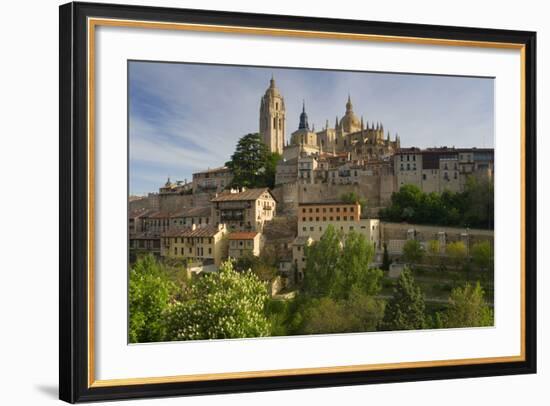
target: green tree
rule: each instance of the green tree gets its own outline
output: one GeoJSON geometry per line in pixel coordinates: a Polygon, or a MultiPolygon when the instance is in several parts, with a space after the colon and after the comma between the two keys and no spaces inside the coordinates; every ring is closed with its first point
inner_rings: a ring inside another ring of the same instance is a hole
{"type": "Polygon", "coordinates": [[[219,271],[199,278],[192,283],[185,301],[178,302],[172,305],[169,317],[168,339],[175,340],[218,339],[268,336],[270,333],[271,326],[265,314],[265,306],[268,299],[266,285],[262,282],[251,272],[238,272],[234,270],[230,260],[221,264],[219,271]]]}
{"type": "Polygon", "coordinates": [[[366,294],[355,294],[346,300],[337,300],[327,297],[310,300],[304,310],[304,316],[303,323],[300,333],[305,334],[349,333],[356,332],[375,331],[383,316],[384,312],[384,302],[366,294]]]}
{"type": "Polygon", "coordinates": [[[454,265],[458,267],[465,264],[465,262],[467,255],[467,250],[465,244],[461,241],[458,241],[450,243],[446,246],[446,253],[449,258],[454,265]]]}
{"type": "Polygon", "coordinates": [[[331,295],[334,288],[335,275],[338,271],[341,257],[341,243],[342,235],[336,231],[332,225],[329,225],[320,240],[305,248],[306,263],[304,273],[303,289],[306,294],[313,296],[324,296],[331,295]]]}
{"type": "Polygon", "coordinates": [[[418,264],[422,259],[424,255],[424,251],[421,245],[417,240],[412,239],[406,241],[403,247],[403,256],[406,262],[413,264],[418,264]]]}
{"type": "Polygon", "coordinates": [[[442,316],[442,322],[443,326],[448,328],[492,326],[494,322],[493,310],[486,302],[484,298],[484,291],[479,282],[475,286],[468,283],[463,287],[458,287],[452,290],[449,300],[449,305],[447,310],[442,316]]]}
{"type": "Polygon", "coordinates": [[[352,292],[359,292],[360,294],[375,295],[380,291],[380,282],[383,275],[382,270],[370,268],[370,265],[374,256],[374,247],[364,236],[352,230],[346,237],[343,245],[339,263],[334,273],[334,282],[332,292],[333,297],[338,298],[348,299],[352,292]]]}
{"type": "Polygon", "coordinates": [[[472,247],[471,253],[474,264],[481,269],[487,270],[491,270],[493,267],[493,250],[491,245],[489,241],[481,241],[483,242],[475,243],[472,247]]]}
{"type": "Polygon", "coordinates": [[[276,166],[281,155],[274,153],[270,153],[268,147],[263,143],[258,132],[246,135],[239,139],[235,151],[226,165],[231,171],[234,176],[230,187],[241,188],[274,187],[276,166]]]}
{"type": "Polygon", "coordinates": [[[385,242],[383,245],[383,252],[382,267],[381,265],[382,270],[388,271],[390,267],[391,263],[391,262],[388,251],[387,245],[385,242]]]}
{"type": "Polygon", "coordinates": [[[268,255],[263,255],[259,257],[254,255],[250,252],[247,252],[241,257],[235,261],[233,265],[235,270],[241,272],[251,270],[261,281],[271,281],[277,274],[277,270],[276,266],[268,255]]]}
{"type": "Polygon", "coordinates": [[[151,254],[139,258],[130,270],[129,277],[129,341],[133,343],[148,342],[155,342],[164,340],[166,331],[165,318],[169,308],[169,303],[171,295],[175,290],[175,284],[168,279],[162,267],[151,254]]]}
{"type": "Polygon", "coordinates": [[[439,261],[440,251],[440,244],[438,240],[429,240],[427,244],[427,253],[429,256],[429,260],[432,265],[436,265],[439,261]]]}
{"type": "Polygon", "coordinates": [[[464,191],[456,193],[446,190],[440,194],[436,193],[424,193],[415,185],[403,185],[398,192],[392,194],[390,205],[379,212],[381,220],[396,222],[401,222],[405,221],[420,224],[430,224],[493,229],[494,222],[494,188],[491,180],[481,180],[474,177],[468,177],[464,191]]]}
{"type": "Polygon", "coordinates": [[[407,267],[401,274],[397,281],[393,296],[387,303],[383,320],[381,324],[381,329],[390,331],[395,330],[406,330],[421,329],[426,327],[425,306],[425,299],[420,287],[416,285],[411,271],[407,267]]]}

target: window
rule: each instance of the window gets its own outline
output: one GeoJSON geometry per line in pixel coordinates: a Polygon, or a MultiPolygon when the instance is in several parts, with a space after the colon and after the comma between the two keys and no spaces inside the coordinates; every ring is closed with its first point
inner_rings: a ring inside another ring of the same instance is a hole
{"type": "Polygon", "coordinates": [[[340,216],[337,216],[336,219],[336,221],[340,221],[340,216]]]}
{"type": "Polygon", "coordinates": [[[416,161],[416,155],[413,155],[413,161],[416,161]]]}
{"type": "Polygon", "coordinates": [[[323,208],[323,213],[326,213],[326,208],[323,208]]]}
{"type": "Polygon", "coordinates": [[[422,176],[424,181],[425,179],[426,181],[426,174],[423,174],[422,176]]]}
{"type": "Polygon", "coordinates": [[[323,221],[326,221],[326,217],[323,217],[323,221]]]}
{"type": "Polygon", "coordinates": [[[313,217],[309,217],[309,220],[310,222],[313,221],[313,217]]]}
{"type": "Polygon", "coordinates": [[[343,216],[343,221],[347,221],[347,216],[343,216]]]}
{"type": "Polygon", "coordinates": [[[410,170],[410,165],[411,164],[407,163],[407,171],[410,170]]]}
{"type": "Polygon", "coordinates": [[[190,255],[192,253],[192,249],[190,246],[188,250],[189,252],[190,255]]]}
{"type": "Polygon", "coordinates": [[[400,170],[403,171],[404,170],[404,166],[401,162],[400,166],[400,170]]]}
{"type": "Polygon", "coordinates": [[[303,227],[303,231],[306,231],[308,229],[305,227],[303,227]]]}
{"type": "Polygon", "coordinates": [[[310,227],[310,231],[314,231],[314,227],[310,227]]]}
{"type": "Polygon", "coordinates": [[[304,222],[307,220],[306,217],[303,217],[302,220],[304,222]]]}
{"type": "Polygon", "coordinates": [[[336,212],[340,212],[340,208],[338,206],[336,209],[336,212]]]}
{"type": "Polygon", "coordinates": [[[328,219],[331,221],[333,221],[333,217],[332,216],[328,219]]]}
{"type": "Polygon", "coordinates": [[[319,221],[319,217],[316,217],[316,221],[318,222],[319,221]]]}
{"type": "Polygon", "coordinates": [[[315,211],[317,213],[319,213],[319,208],[316,208],[315,211]]]}
{"type": "Polygon", "coordinates": [[[208,254],[212,254],[212,248],[208,248],[208,254]]]}
{"type": "Polygon", "coordinates": [[[407,156],[407,161],[411,160],[410,159],[410,157],[408,154],[407,156]]]}
{"type": "MultiPolygon", "coordinates": [[[[306,208],[303,208],[302,211],[304,213],[306,213],[306,208]]],[[[260,205],[260,202],[258,202],[258,205],[260,205]]]]}
{"type": "Polygon", "coordinates": [[[353,230],[354,228],[355,227],[350,225],[349,228],[349,230],[353,230]]]}
{"type": "Polygon", "coordinates": [[[352,207],[350,207],[350,212],[354,213],[352,212],[354,212],[354,208],[352,207]]]}
{"type": "Polygon", "coordinates": [[[333,207],[329,208],[329,212],[333,213],[331,212],[333,212],[333,208],[331,208],[333,207]]]}
{"type": "Polygon", "coordinates": [[[312,213],[313,212],[312,208],[309,208],[309,213],[312,213]]]}

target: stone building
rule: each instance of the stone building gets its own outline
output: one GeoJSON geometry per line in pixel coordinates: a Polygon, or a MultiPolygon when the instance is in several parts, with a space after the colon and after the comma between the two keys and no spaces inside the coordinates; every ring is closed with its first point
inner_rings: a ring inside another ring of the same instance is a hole
{"type": "Polygon", "coordinates": [[[160,234],[155,232],[147,232],[143,231],[139,232],[133,233],[129,235],[129,256],[130,262],[134,262],[140,255],[151,254],[157,257],[161,254],[160,234]]]}
{"type": "Polygon", "coordinates": [[[318,241],[326,231],[329,225],[332,225],[335,230],[341,232],[345,235],[353,231],[365,236],[367,240],[371,242],[377,250],[380,248],[380,228],[378,219],[360,219],[360,206],[356,204],[337,203],[333,202],[325,203],[320,202],[309,204],[300,204],[298,207],[298,227],[297,232],[300,237],[310,236],[314,241],[318,241]]]}
{"type": "Polygon", "coordinates": [[[394,166],[397,188],[407,184],[417,185],[422,191],[429,193],[434,192],[440,193],[446,190],[454,192],[463,191],[469,176],[479,179],[492,180],[494,173],[494,149],[462,148],[444,148],[431,148],[422,150],[418,148],[401,148],[394,156],[394,166]]]}
{"type": "Polygon", "coordinates": [[[262,232],[265,222],[271,221],[275,215],[277,202],[273,195],[268,188],[258,188],[256,189],[250,189],[237,193],[229,191],[221,194],[211,200],[212,206],[212,218],[214,224],[227,224],[229,231],[255,231],[262,232]]]}
{"type": "Polygon", "coordinates": [[[200,172],[193,173],[192,189],[194,194],[201,193],[219,193],[226,189],[231,183],[233,179],[233,175],[228,167],[219,167],[217,168],[210,169],[200,172]]]}
{"type": "Polygon", "coordinates": [[[204,206],[202,207],[196,207],[183,209],[170,214],[170,228],[178,228],[189,227],[193,225],[201,226],[205,225],[209,225],[211,222],[211,206],[204,206]]]}
{"type": "Polygon", "coordinates": [[[171,258],[184,259],[192,263],[200,263],[204,265],[212,265],[219,266],[222,261],[227,257],[227,230],[225,225],[221,224],[217,226],[212,225],[199,227],[196,224],[189,227],[175,229],[164,232],[161,236],[161,256],[171,258]]]}
{"type": "Polygon", "coordinates": [[[295,277],[295,282],[299,281],[303,279],[303,273],[306,263],[305,249],[312,244],[314,240],[309,236],[299,236],[294,239],[292,246],[292,258],[295,269],[297,273],[295,277]]]}
{"type": "Polygon", "coordinates": [[[229,242],[228,257],[238,259],[244,256],[249,255],[260,256],[260,254],[264,245],[264,239],[263,234],[255,231],[247,232],[238,231],[236,232],[230,233],[228,238],[229,242]]]}
{"type": "Polygon", "coordinates": [[[270,81],[270,85],[261,99],[260,107],[259,126],[259,133],[262,139],[271,152],[282,154],[284,144],[286,123],[284,98],[276,87],[273,76],[270,81]]]}

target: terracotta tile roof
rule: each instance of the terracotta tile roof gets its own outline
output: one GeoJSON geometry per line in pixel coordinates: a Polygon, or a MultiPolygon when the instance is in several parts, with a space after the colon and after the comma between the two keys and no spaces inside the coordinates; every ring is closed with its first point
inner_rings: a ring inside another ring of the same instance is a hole
{"type": "Polygon", "coordinates": [[[160,239],[160,234],[156,232],[142,232],[138,233],[132,233],[128,236],[130,240],[143,239],[149,240],[152,239],[160,239]]]}
{"type": "Polygon", "coordinates": [[[268,192],[274,200],[276,200],[268,188],[257,188],[255,189],[249,189],[239,193],[224,193],[219,195],[210,201],[212,202],[235,201],[249,201],[258,199],[263,193],[268,192]]]}
{"type": "Polygon", "coordinates": [[[199,207],[187,208],[180,210],[171,214],[170,217],[174,218],[175,217],[206,217],[211,215],[211,207],[209,206],[202,206],[204,207],[199,207]]]}
{"type": "Polygon", "coordinates": [[[196,227],[194,230],[192,227],[170,230],[166,232],[161,236],[166,237],[212,237],[216,235],[220,231],[217,226],[207,226],[203,227],[196,227]]]}
{"type": "Polygon", "coordinates": [[[129,213],[129,218],[138,218],[143,216],[147,216],[148,214],[153,212],[152,210],[148,209],[142,209],[131,210],[129,213]]]}
{"type": "Polygon", "coordinates": [[[158,219],[166,219],[170,217],[170,213],[167,213],[158,211],[156,212],[152,212],[146,216],[147,218],[158,219]]]}
{"type": "Polygon", "coordinates": [[[253,239],[260,233],[256,232],[234,232],[229,235],[229,239],[232,240],[246,240],[253,239]]]}

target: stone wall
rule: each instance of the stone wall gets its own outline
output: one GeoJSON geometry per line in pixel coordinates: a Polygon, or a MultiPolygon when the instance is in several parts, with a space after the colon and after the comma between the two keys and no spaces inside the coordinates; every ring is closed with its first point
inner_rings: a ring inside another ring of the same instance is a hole
{"type": "Polygon", "coordinates": [[[440,240],[440,233],[445,233],[445,240],[446,244],[453,242],[460,241],[465,242],[464,235],[467,234],[468,250],[476,243],[483,241],[489,241],[493,247],[494,241],[494,230],[475,229],[435,226],[420,225],[404,223],[395,223],[381,222],[381,240],[389,245],[396,241],[403,241],[409,239],[412,235],[410,230],[413,230],[415,239],[421,242],[426,242],[430,240],[440,240]]]}

